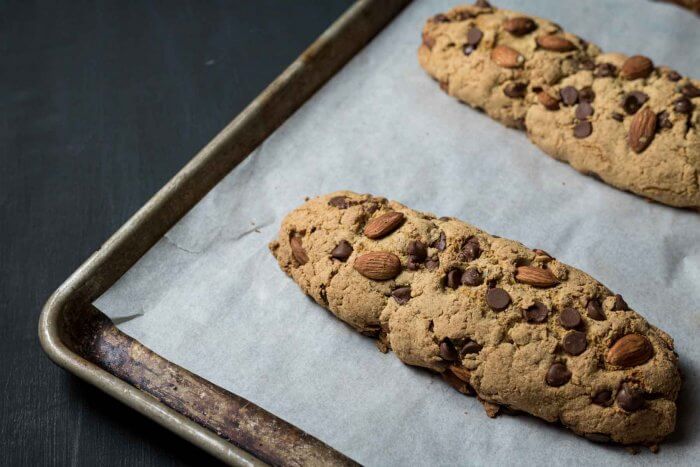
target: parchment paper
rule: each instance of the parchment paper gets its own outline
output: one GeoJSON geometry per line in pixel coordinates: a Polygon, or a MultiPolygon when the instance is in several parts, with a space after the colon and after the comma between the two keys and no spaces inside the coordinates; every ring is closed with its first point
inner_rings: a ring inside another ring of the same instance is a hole
{"type": "MultiPolygon", "coordinates": [[[[417,64],[416,53],[425,18],[454,5],[455,1],[416,1],[286,123],[211,192],[136,265],[96,303],[121,329],[164,357],[265,408],[367,465],[583,464],[700,464],[700,399],[698,382],[700,313],[700,215],[647,202],[586,177],[544,155],[519,132],[508,129],[442,93],[417,64]],[[285,214],[311,196],[341,189],[369,192],[401,201],[413,208],[461,218],[486,230],[546,250],[565,262],[588,272],[619,294],[651,322],[674,335],[686,380],[681,399],[677,432],[656,456],[648,452],[633,457],[623,449],[599,446],[529,416],[487,418],[479,402],[460,394],[429,373],[405,366],[392,354],[380,354],[370,339],[360,336],[302,294],[278,268],[267,248],[285,214]]],[[[700,18],[672,5],[639,0],[612,1],[502,0],[497,5],[552,19],[607,50],[644,54],[685,74],[700,76],[700,18]]]]}

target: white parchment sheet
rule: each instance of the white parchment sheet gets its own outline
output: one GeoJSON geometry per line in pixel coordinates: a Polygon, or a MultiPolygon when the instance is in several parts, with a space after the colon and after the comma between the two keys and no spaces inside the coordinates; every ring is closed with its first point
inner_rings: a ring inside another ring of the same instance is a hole
{"type": "MultiPolygon", "coordinates": [[[[456,2],[420,0],[411,5],[364,50],[191,211],[116,284],[95,303],[127,333],[166,358],[280,416],[360,462],[368,465],[647,464],[700,465],[700,341],[700,215],[658,205],[599,183],[544,155],[521,132],[510,130],[445,95],[418,65],[416,55],[424,19],[451,6],[456,2]],[[392,354],[378,353],[371,339],[359,335],[306,297],[280,269],[267,249],[285,214],[309,197],[343,188],[385,196],[417,209],[460,218],[493,233],[547,250],[559,259],[592,274],[675,339],[686,379],[681,398],[677,431],[656,456],[648,452],[633,456],[622,449],[596,445],[529,416],[505,416],[489,420],[477,400],[461,395],[437,377],[404,365],[392,354]]],[[[502,1],[496,4],[551,19],[608,50],[644,54],[683,73],[700,77],[700,18],[672,5],[641,0],[564,1],[560,0],[502,1]]]]}

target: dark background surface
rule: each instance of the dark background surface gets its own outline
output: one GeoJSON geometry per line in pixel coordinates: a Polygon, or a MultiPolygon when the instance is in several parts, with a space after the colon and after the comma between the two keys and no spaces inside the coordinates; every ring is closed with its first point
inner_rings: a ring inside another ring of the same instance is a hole
{"type": "Polygon", "coordinates": [[[0,331],[0,465],[201,465],[215,462],[212,458],[154,423],[52,364],[40,349],[36,330],[40,310],[49,295],[92,253],[351,4],[351,0],[115,1],[0,1],[0,331]]]}

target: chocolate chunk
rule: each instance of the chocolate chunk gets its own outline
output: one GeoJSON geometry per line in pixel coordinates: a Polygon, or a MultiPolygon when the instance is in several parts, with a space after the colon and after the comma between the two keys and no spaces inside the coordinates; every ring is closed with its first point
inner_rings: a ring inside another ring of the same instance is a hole
{"type": "Polygon", "coordinates": [[[565,364],[561,363],[553,363],[550,367],[546,375],[546,382],[549,386],[558,387],[568,383],[571,378],[572,374],[567,368],[565,364]]]}
{"type": "Polygon", "coordinates": [[[467,36],[467,43],[475,48],[476,48],[479,43],[483,37],[483,32],[475,26],[469,29],[467,36]]]}
{"type": "Polygon", "coordinates": [[[624,120],[624,116],[621,114],[617,112],[613,112],[611,115],[611,118],[619,122],[621,122],[624,120]]]}
{"type": "Polygon", "coordinates": [[[453,269],[448,272],[446,279],[446,286],[453,289],[457,289],[461,283],[462,271],[458,269],[453,269]]]}
{"type": "Polygon", "coordinates": [[[520,82],[512,82],[507,85],[504,89],[504,93],[507,97],[514,98],[521,98],[525,96],[527,89],[527,84],[520,82]]]}
{"type": "Polygon", "coordinates": [[[693,106],[691,102],[688,98],[684,97],[680,97],[673,102],[674,106],[674,110],[678,113],[685,114],[690,114],[692,110],[693,106]]]}
{"type": "Polygon", "coordinates": [[[595,63],[590,59],[586,58],[581,60],[578,63],[578,68],[581,70],[594,70],[595,66],[595,63]]]}
{"type": "Polygon", "coordinates": [[[600,321],[605,320],[606,318],[601,306],[600,302],[596,299],[590,299],[586,306],[587,312],[587,316],[592,319],[600,321]]]}
{"type": "Polygon", "coordinates": [[[590,103],[594,101],[595,97],[595,93],[590,85],[582,88],[579,92],[579,101],[582,102],[588,102],[590,103]]]}
{"type": "Polygon", "coordinates": [[[584,120],[593,115],[594,114],[594,110],[590,103],[586,101],[582,101],[576,108],[575,115],[579,120],[584,120]]]}
{"type": "Polygon", "coordinates": [[[698,88],[691,83],[686,83],[681,89],[681,93],[685,96],[689,98],[693,98],[700,97],[700,88],[698,88]]]}
{"type": "Polygon", "coordinates": [[[587,439],[593,442],[600,443],[607,443],[611,441],[611,437],[608,435],[601,433],[584,433],[583,436],[587,439]]]}
{"type": "Polygon", "coordinates": [[[450,22],[449,18],[445,15],[443,14],[438,14],[434,16],[433,16],[432,20],[435,22],[443,23],[450,22]]]}
{"type": "Polygon", "coordinates": [[[565,352],[571,355],[575,356],[579,355],[586,350],[587,346],[587,341],[585,332],[575,331],[569,331],[565,336],[562,342],[562,346],[565,352]]]}
{"type": "Polygon", "coordinates": [[[465,343],[460,351],[460,356],[464,357],[464,356],[468,354],[472,354],[480,352],[482,348],[483,347],[476,342],[470,339],[465,343]]]}
{"type": "Polygon", "coordinates": [[[575,125],[573,133],[575,137],[580,139],[588,137],[592,132],[592,124],[588,121],[581,121],[575,125]]]}
{"type": "Polygon", "coordinates": [[[451,361],[456,361],[460,359],[455,348],[451,341],[448,339],[446,339],[441,342],[439,347],[440,355],[444,360],[451,361]]]}
{"type": "Polygon", "coordinates": [[[641,390],[629,384],[624,384],[622,388],[618,391],[617,398],[617,403],[619,407],[626,411],[631,412],[637,411],[644,405],[645,399],[641,390]]]}
{"type": "Polygon", "coordinates": [[[439,238],[431,244],[431,247],[435,248],[439,251],[444,251],[444,250],[446,246],[446,237],[444,232],[440,232],[439,238]]]}
{"type": "Polygon", "coordinates": [[[676,82],[683,78],[682,77],[679,73],[674,70],[672,70],[668,72],[667,77],[670,81],[675,82],[676,82]]]}
{"type": "Polygon", "coordinates": [[[469,286],[477,286],[483,284],[483,278],[481,273],[475,268],[468,268],[462,275],[461,280],[461,284],[469,286]]]}
{"type": "Polygon", "coordinates": [[[578,92],[575,87],[571,86],[566,86],[560,90],[560,95],[562,103],[567,106],[571,106],[575,104],[578,100],[578,92]]]}
{"type": "Polygon", "coordinates": [[[413,256],[417,262],[421,263],[426,260],[427,254],[427,247],[424,243],[419,240],[411,240],[408,245],[407,251],[409,255],[413,256]]]}
{"type": "Polygon", "coordinates": [[[341,261],[346,261],[352,253],[353,249],[350,243],[345,240],[341,240],[336,247],[332,251],[330,256],[341,261]]]}
{"type": "Polygon", "coordinates": [[[473,236],[468,237],[459,254],[459,258],[463,261],[468,262],[472,261],[478,258],[481,254],[481,250],[479,242],[477,238],[473,236]]]}
{"type": "Polygon", "coordinates": [[[425,264],[426,268],[430,270],[436,269],[439,265],[439,259],[436,255],[427,260],[425,264]]]}
{"type": "Polygon", "coordinates": [[[673,123],[671,122],[669,113],[665,110],[657,114],[657,127],[659,128],[670,129],[673,127],[673,123]]]}
{"type": "Polygon", "coordinates": [[[475,48],[476,47],[469,44],[467,44],[463,47],[463,51],[464,55],[468,56],[472,54],[474,52],[475,48]]]}
{"type": "Polygon", "coordinates": [[[613,64],[607,63],[599,63],[596,67],[593,73],[595,77],[614,77],[617,72],[617,68],[613,64]]]}
{"type": "Polygon", "coordinates": [[[633,91],[625,95],[623,99],[622,106],[627,114],[632,115],[636,113],[643,105],[649,98],[647,94],[637,91],[633,91]]]}
{"type": "Polygon", "coordinates": [[[391,294],[391,295],[396,301],[399,305],[403,305],[409,301],[411,297],[411,289],[408,285],[404,287],[395,288],[391,294]]]}
{"type": "Polygon", "coordinates": [[[474,4],[476,6],[486,8],[490,8],[492,7],[490,3],[486,0],[476,0],[474,4]]]}
{"type": "Polygon", "coordinates": [[[489,289],[486,293],[486,300],[487,304],[492,310],[497,311],[501,311],[507,308],[511,301],[511,298],[508,293],[504,290],[498,287],[489,289]]]}
{"type": "Polygon", "coordinates": [[[614,302],[612,308],[613,311],[624,311],[629,309],[628,305],[620,294],[616,294],[614,297],[614,302]]]}
{"type": "Polygon", "coordinates": [[[546,305],[539,301],[535,301],[533,305],[522,311],[523,316],[528,323],[541,323],[546,322],[549,311],[546,305]]]}
{"type": "Polygon", "coordinates": [[[331,206],[341,209],[346,209],[349,205],[347,197],[343,196],[337,196],[332,198],[331,198],[328,203],[331,206]]]}
{"type": "Polygon", "coordinates": [[[607,406],[611,404],[612,395],[612,391],[605,389],[601,390],[594,394],[592,398],[592,402],[598,405],[607,406]]]}
{"type": "Polygon", "coordinates": [[[582,323],[582,319],[580,313],[575,309],[571,307],[567,307],[561,312],[559,320],[563,328],[569,329],[573,329],[579,327],[582,323]]]}

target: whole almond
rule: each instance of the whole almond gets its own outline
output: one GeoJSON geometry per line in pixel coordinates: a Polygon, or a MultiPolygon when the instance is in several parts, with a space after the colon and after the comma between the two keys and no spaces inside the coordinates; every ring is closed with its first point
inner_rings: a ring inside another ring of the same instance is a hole
{"type": "Polygon", "coordinates": [[[360,274],[370,279],[381,281],[391,279],[399,275],[401,271],[401,264],[399,259],[395,254],[384,252],[369,252],[360,256],[355,260],[354,267],[360,274]]]}
{"type": "Polygon", "coordinates": [[[575,50],[576,48],[575,44],[568,40],[560,36],[554,35],[545,35],[537,37],[536,41],[538,45],[542,48],[546,50],[561,52],[565,52],[575,50]]]}
{"type": "Polygon", "coordinates": [[[628,368],[643,364],[653,356],[653,347],[647,338],[638,334],[627,334],[616,341],[614,345],[608,350],[607,357],[608,363],[617,366],[628,368]]]}
{"type": "Polygon", "coordinates": [[[499,66],[507,68],[515,68],[519,67],[523,64],[525,59],[524,56],[515,50],[505,45],[498,45],[491,51],[491,59],[499,66]]]}
{"type": "Polygon", "coordinates": [[[545,288],[553,286],[559,283],[559,281],[549,269],[527,266],[516,267],[515,280],[519,282],[537,287],[545,288]]]}
{"type": "Polygon", "coordinates": [[[503,23],[503,27],[506,31],[515,36],[522,36],[527,34],[537,29],[537,23],[530,18],[524,17],[516,17],[508,19],[503,23]]]}
{"type": "Polygon", "coordinates": [[[389,234],[398,228],[405,218],[404,214],[396,211],[391,211],[370,220],[364,229],[364,235],[371,239],[379,239],[389,234]]]}
{"type": "Polygon", "coordinates": [[[640,55],[636,55],[628,58],[623,64],[619,73],[622,78],[629,80],[633,80],[641,78],[646,78],[654,70],[654,64],[649,58],[640,55]]]}
{"type": "Polygon", "coordinates": [[[631,149],[636,153],[641,153],[647,148],[652,141],[655,135],[657,121],[656,114],[648,107],[646,107],[634,115],[630,126],[628,136],[628,143],[631,149]]]}
{"type": "Polygon", "coordinates": [[[290,239],[290,244],[293,256],[299,265],[303,265],[308,262],[308,256],[305,250],[302,245],[301,237],[292,236],[290,239]]]}
{"type": "Polygon", "coordinates": [[[559,109],[559,102],[556,98],[551,96],[550,94],[545,91],[542,91],[537,94],[538,101],[548,110],[554,111],[559,109]]]}
{"type": "Polygon", "coordinates": [[[470,371],[465,368],[461,366],[454,365],[450,365],[449,368],[456,377],[465,382],[469,382],[470,378],[470,371]]]}

